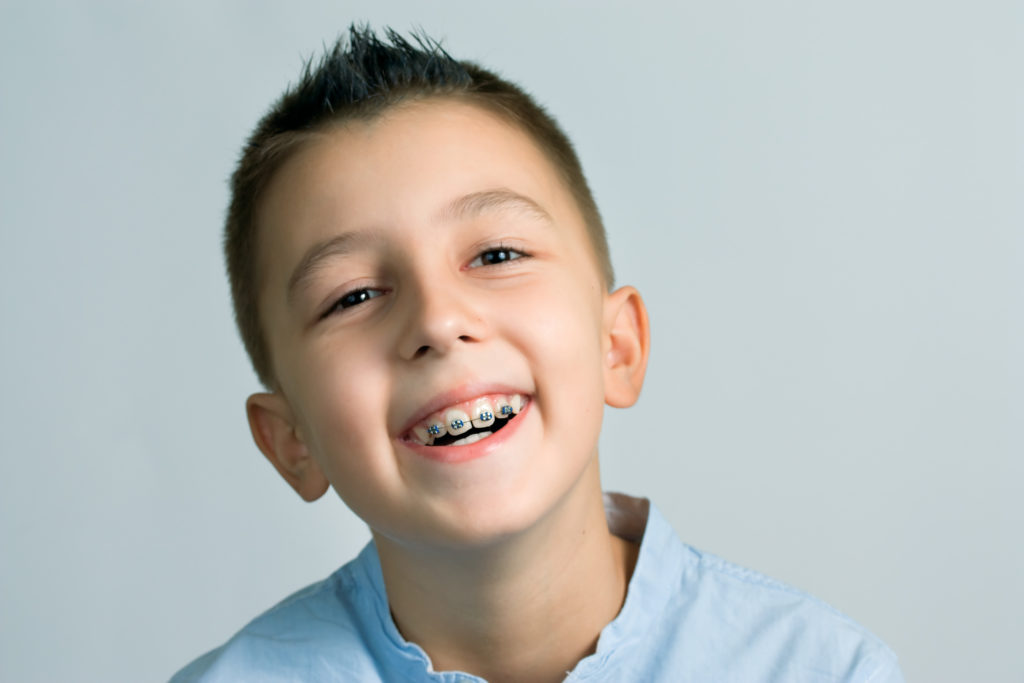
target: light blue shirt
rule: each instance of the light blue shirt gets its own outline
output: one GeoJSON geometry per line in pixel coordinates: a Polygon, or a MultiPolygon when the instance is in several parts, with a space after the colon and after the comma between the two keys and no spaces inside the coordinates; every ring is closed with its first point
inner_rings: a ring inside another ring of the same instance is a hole
{"type": "MultiPolygon", "coordinates": [[[[645,500],[607,493],[606,504],[610,529],[620,537],[643,541],[622,611],[601,633],[595,653],[578,662],[566,681],[645,681],[754,683],[764,681],[903,683],[895,655],[869,632],[827,605],[795,589],[682,544],[664,518],[645,500]]],[[[377,550],[371,541],[357,557],[323,581],[299,591],[252,621],[223,646],[206,654],[175,675],[171,683],[235,681],[327,681],[478,682],[484,680],[462,672],[434,672],[426,652],[400,635],[390,615],[377,550]]]]}

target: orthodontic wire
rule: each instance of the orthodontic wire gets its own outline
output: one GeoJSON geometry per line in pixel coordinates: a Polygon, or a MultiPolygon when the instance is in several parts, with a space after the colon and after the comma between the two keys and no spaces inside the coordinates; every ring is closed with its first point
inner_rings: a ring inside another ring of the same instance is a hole
{"type": "MultiPolygon", "coordinates": [[[[486,420],[500,417],[503,419],[507,419],[511,417],[515,414],[510,405],[503,405],[501,408],[501,415],[496,415],[488,411],[484,411],[476,418],[471,418],[470,422],[474,419],[479,419],[486,420]],[[489,417],[484,417],[485,413],[489,417]]],[[[441,430],[440,423],[433,423],[427,427],[427,432],[433,436],[441,435],[441,430]]],[[[457,418],[450,422],[452,429],[459,429],[465,426],[465,421],[457,418]]]]}

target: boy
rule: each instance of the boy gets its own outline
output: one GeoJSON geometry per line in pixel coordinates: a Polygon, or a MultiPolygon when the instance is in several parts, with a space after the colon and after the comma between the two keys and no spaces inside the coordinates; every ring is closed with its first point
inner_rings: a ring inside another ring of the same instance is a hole
{"type": "Polygon", "coordinates": [[[354,29],[267,114],[250,140],[233,179],[225,245],[238,324],[255,369],[270,392],[251,395],[246,409],[256,445],[305,501],[317,500],[331,486],[372,531],[373,543],[331,577],[286,599],[177,675],[174,680],[615,681],[902,681],[893,653],[858,626],[808,596],[683,545],[648,501],[600,492],[597,447],[603,405],[629,406],[639,397],[650,339],[644,303],[632,287],[612,288],[612,272],[601,220],[572,147],[552,119],[519,89],[477,66],[454,60],[426,38],[413,45],[391,31],[383,42],[368,31],[354,29]]]}

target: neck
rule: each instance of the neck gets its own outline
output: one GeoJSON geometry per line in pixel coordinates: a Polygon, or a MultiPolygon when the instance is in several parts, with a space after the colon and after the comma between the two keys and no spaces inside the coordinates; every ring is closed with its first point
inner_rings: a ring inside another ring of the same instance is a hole
{"type": "Polygon", "coordinates": [[[375,534],[392,615],[404,638],[419,645],[429,654],[435,671],[462,670],[492,681],[561,681],[580,659],[594,652],[600,632],[621,610],[638,547],[611,534],[607,529],[596,459],[580,483],[578,494],[570,496],[527,531],[488,547],[433,552],[401,545],[375,534]]]}

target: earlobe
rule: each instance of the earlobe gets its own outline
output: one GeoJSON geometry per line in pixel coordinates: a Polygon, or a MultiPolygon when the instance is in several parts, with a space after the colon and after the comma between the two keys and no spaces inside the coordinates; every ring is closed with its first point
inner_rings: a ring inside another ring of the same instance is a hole
{"type": "Polygon", "coordinates": [[[250,396],[246,403],[246,411],[251,431],[257,446],[278,472],[305,501],[310,502],[322,496],[329,487],[329,483],[320,466],[311,456],[306,444],[296,428],[294,417],[286,399],[278,393],[258,393],[250,396]]]}
{"type": "Polygon", "coordinates": [[[638,399],[645,375],[649,353],[650,335],[646,308],[639,293],[634,287],[625,286],[608,295],[605,302],[605,402],[612,407],[630,407],[638,399]]]}

